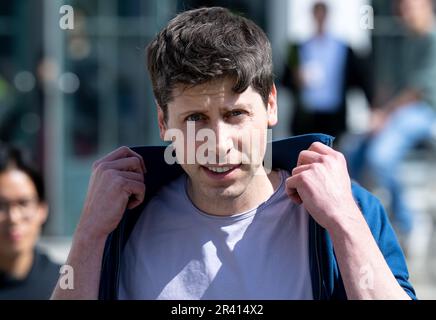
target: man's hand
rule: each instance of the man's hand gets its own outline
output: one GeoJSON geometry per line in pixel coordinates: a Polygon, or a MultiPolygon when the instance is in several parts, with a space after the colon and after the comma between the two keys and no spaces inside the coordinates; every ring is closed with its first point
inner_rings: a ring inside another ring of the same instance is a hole
{"type": "Polygon", "coordinates": [[[142,157],[127,147],[121,147],[94,163],[93,170],[90,180],[88,192],[79,225],[78,230],[99,237],[105,237],[116,228],[121,219],[126,208],[132,209],[139,205],[144,199],[145,193],[144,174],[146,170],[142,157]]]}
{"type": "Polygon", "coordinates": [[[345,214],[349,215],[359,211],[352,195],[350,178],[348,173],[345,159],[342,154],[319,142],[314,142],[309,149],[301,152],[298,159],[297,166],[293,169],[292,174],[286,181],[286,190],[291,199],[298,204],[303,204],[306,209],[320,225],[329,230],[339,223],[345,218],[345,214]]]}
{"type": "Polygon", "coordinates": [[[289,196],[296,202],[303,205],[320,226],[325,228],[330,234],[344,284],[348,299],[410,299],[395,278],[371,233],[370,229],[353,198],[350,180],[347,170],[345,158],[342,154],[320,143],[316,142],[311,145],[309,149],[301,152],[296,167],[286,182],[286,189],[289,196]],[[372,276],[370,285],[362,287],[362,270],[370,270],[372,276]]]}
{"type": "Polygon", "coordinates": [[[114,230],[120,221],[126,208],[132,209],[137,206],[143,201],[145,193],[144,174],[146,170],[142,157],[127,147],[121,147],[94,163],[89,185],[88,192],[82,214],[77,228],[66,264],[72,267],[74,271],[74,289],[70,290],[63,288],[61,277],[56,286],[51,299],[97,299],[98,297],[101,268],[103,253],[107,236],[114,230]]]}

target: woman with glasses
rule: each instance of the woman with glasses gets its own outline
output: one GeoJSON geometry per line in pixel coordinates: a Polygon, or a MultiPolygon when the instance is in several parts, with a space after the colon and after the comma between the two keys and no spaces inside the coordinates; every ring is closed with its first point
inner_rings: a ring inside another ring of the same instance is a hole
{"type": "Polygon", "coordinates": [[[35,248],[42,226],[47,219],[48,209],[44,196],[43,182],[37,171],[18,149],[0,146],[0,299],[48,299],[59,275],[59,266],[50,261],[48,257],[35,248]]]}

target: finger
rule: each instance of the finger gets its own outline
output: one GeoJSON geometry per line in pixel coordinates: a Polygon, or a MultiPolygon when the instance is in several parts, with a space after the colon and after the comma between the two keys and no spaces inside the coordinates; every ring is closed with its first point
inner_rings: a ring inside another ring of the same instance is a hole
{"type": "Polygon", "coordinates": [[[125,146],[123,146],[113,151],[101,159],[96,162],[99,163],[108,162],[112,161],[130,157],[136,157],[140,160],[143,171],[146,172],[146,169],[145,164],[142,157],[131,149],[125,146]]]}
{"type": "Polygon", "coordinates": [[[139,158],[139,160],[140,160],[144,175],[147,171],[144,160],[143,160],[142,156],[130,149],[129,149],[132,155],[133,155],[139,158]]]}
{"type": "Polygon", "coordinates": [[[136,172],[140,174],[144,174],[143,168],[140,161],[137,157],[127,157],[129,158],[124,158],[116,160],[109,162],[102,163],[101,166],[105,169],[110,169],[124,171],[131,171],[136,172]]]}
{"type": "Polygon", "coordinates": [[[286,190],[287,188],[290,192],[293,189],[297,190],[301,187],[306,183],[307,183],[308,179],[307,174],[304,178],[303,175],[305,173],[301,173],[287,178],[285,182],[286,190]]]}
{"type": "Polygon", "coordinates": [[[117,174],[124,178],[140,182],[144,182],[144,175],[141,173],[134,172],[130,171],[118,171],[117,174]]]}
{"type": "Polygon", "coordinates": [[[313,166],[311,164],[307,164],[305,165],[300,165],[296,167],[292,170],[292,176],[294,176],[304,171],[306,171],[312,169],[313,166]]]}
{"type": "Polygon", "coordinates": [[[292,188],[288,189],[287,187],[286,192],[289,197],[290,197],[293,202],[297,204],[301,204],[302,202],[302,201],[296,189],[292,188]]]}
{"type": "Polygon", "coordinates": [[[134,180],[126,179],[125,179],[123,188],[130,196],[129,195],[129,200],[127,206],[128,209],[132,209],[142,203],[145,197],[145,184],[134,180]]]}
{"type": "Polygon", "coordinates": [[[297,166],[309,164],[317,162],[322,162],[322,160],[323,154],[321,154],[317,152],[309,150],[304,150],[300,152],[297,163],[297,166]]]}
{"type": "Polygon", "coordinates": [[[299,205],[303,203],[303,202],[299,195],[298,194],[298,193],[293,194],[295,195],[291,195],[289,196],[293,202],[299,205]]]}
{"type": "Polygon", "coordinates": [[[312,143],[308,150],[311,151],[312,151],[325,155],[329,155],[333,153],[334,151],[333,149],[324,144],[320,142],[316,142],[312,143]]]}

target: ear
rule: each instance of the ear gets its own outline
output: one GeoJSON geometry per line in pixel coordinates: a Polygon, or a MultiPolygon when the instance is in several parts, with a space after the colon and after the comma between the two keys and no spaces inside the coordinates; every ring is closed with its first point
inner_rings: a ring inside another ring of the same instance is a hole
{"type": "Polygon", "coordinates": [[[42,202],[38,204],[37,212],[38,216],[38,218],[40,225],[43,225],[46,221],[48,217],[48,207],[47,203],[43,202],[42,202]]]}
{"type": "Polygon", "coordinates": [[[164,139],[164,137],[167,130],[167,126],[163,109],[158,105],[157,106],[158,124],[159,129],[160,133],[160,137],[163,141],[164,139]]]}
{"type": "Polygon", "coordinates": [[[276,125],[278,121],[277,112],[277,91],[275,85],[276,84],[273,84],[270,95],[269,96],[267,108],[268,124],[269,128],[276,125]]]}

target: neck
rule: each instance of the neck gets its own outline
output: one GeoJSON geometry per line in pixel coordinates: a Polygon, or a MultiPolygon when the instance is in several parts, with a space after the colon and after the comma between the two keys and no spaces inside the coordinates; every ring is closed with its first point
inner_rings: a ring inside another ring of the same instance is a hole
{"type": "Polygon", "coordinates": [[[229,197],[213,195],[213,196],[204,194],[201,190],[195,189],[189,179],[187,190],[192,202],[201,210],[212,215],[223,216],[229,216],[244,212],[257,207],[268,199],[273,194],[280,184],[281,179],[278,171],[272,171],[267,175],[264,168],[262,166],[259,173],[254,176],[249,184],[242,194],[236,197],[229,197]]]}
{"type": "Polygon", "coordinates": [[[33,249],[29,252],[22,253],[10,255],[0,255],[0,270],[5,273],[13,277],[18,279],[22,279],[26,277],[30,270],[33,262],[34,254],[33,249]]]}
{"type": "Polygon", "coordinates": [[[316,36],[320,37],[324,36],[325,32],[325,29],[322,25],[321,27],[317,27],[316,30],[316,36]]]}

